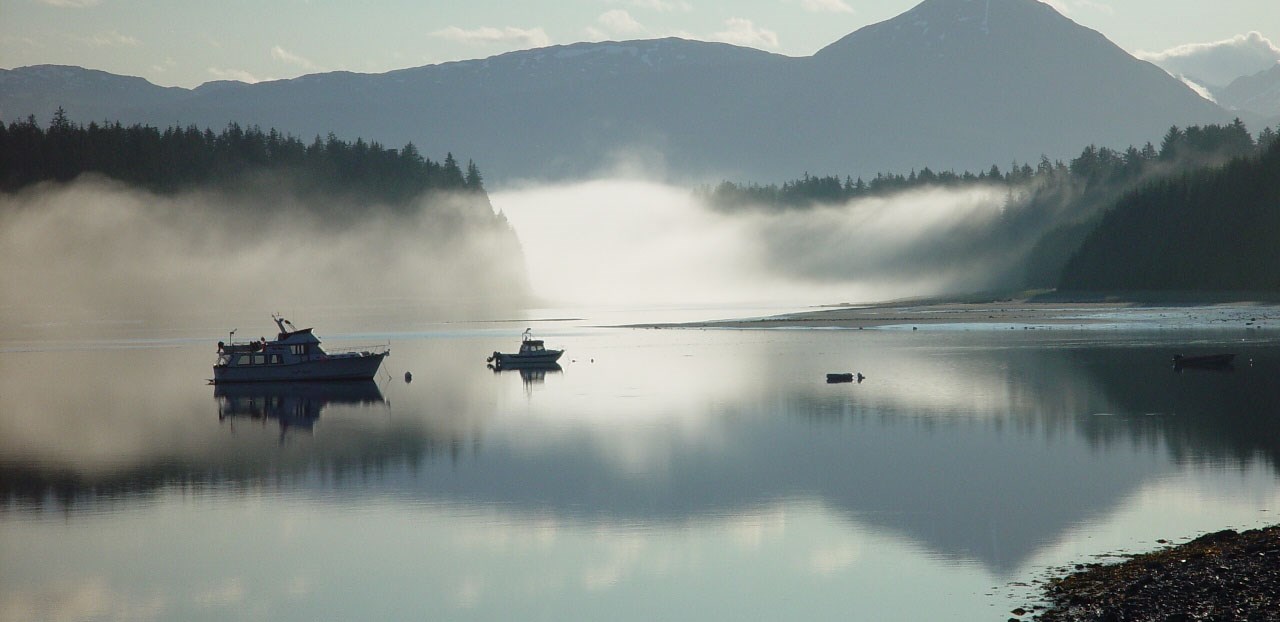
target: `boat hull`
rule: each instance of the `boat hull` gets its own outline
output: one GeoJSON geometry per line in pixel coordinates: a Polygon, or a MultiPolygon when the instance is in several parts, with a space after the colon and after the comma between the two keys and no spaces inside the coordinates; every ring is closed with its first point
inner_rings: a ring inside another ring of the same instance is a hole
{"type": "Polygon", "coordinates": [[[509,367],[547,365],[555,364],[559,359],[563,353],[563,351],[548,350],[537,354],[519,354],[495,353],[492,363],[497,366],[504,366],[509,367]]]}
{"type": "Polygon", "coordinates": [[[369,380],[374,377],[387,353],[382,352],[350,356],[337,356],[288,364],[227,366],[214,367],[213,383],[315,381],[356,380],[369,380]]]}

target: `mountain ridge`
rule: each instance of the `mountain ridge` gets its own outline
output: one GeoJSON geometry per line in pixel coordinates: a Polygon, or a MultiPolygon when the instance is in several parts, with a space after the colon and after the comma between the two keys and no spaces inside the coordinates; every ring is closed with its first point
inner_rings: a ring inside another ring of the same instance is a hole
{"type": "Polygon", "coordinates": [[[652,174],[683,182],[728,179],[780,180],[804,170],[859,175],[927,166],[937,169],[982,169],[996,162],[1070,156],[1084,144],[1124,145],[1156,140],[1169,126],[1227,121],[1231,115],[1154,66],[1134,58],[1100,35],[1034,0],[927,0],[897,17],[861,28],[806,57],[792,57],[726,44],[672,38],[568,44],[373,74],[331,72],[255,84],[220,82],[189,89],[137,85],[135,97],[91,96],[71,88],[28,94],[13,93],[12,70],[0,73],[0,112],[6,120],[47,115],[59,104],[77,121],[99,120],[114,115],[126,122],[220,127],[232,122],[272,127],[300,136],[334,133],[394,144],[412,142],[426,153],[452,151],[483,164],[491,183],[586,178],[638,162],[652,174]]]}

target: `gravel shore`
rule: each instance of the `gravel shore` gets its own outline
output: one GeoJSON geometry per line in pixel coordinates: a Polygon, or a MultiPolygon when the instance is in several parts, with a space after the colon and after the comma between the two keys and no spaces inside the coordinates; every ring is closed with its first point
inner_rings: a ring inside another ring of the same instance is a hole
{"type": "MultiPolygon", "coordinates": [[[[1280,620],[1280,525],[1241,532],[1226,530],[1205,535],[1190,542],[1135,556],[1121,563],[1077,566],[1078,572],[1051,580],[1045,585],[1044,596],[1051,606],[1028,618],[1020,617],[1009,620],[1029,619],[1044,622],[1110,621],[1156,621],[1163,622],[1199,620],[1228,621],[1280,620]]],[[[1026,617],[1031,613],[1020,609],[1013,612],[1026,617]]]]}

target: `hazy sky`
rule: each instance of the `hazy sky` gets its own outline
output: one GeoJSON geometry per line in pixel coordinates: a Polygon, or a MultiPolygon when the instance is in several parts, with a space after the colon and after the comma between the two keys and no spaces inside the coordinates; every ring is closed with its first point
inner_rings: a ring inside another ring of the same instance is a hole
{"type": "MultiPolygon", "coordinates": [[[[40,64],[69,64],[146,78],[159,85],[191,87],[217,78],[257,81],[335,70],[378,72],[455,60],[480,58],[508,51],[588,40],[619,40],[672,36],[729,42],[794,56],[806,56],[862,26],[885,20],[914,7],[919,0],[472,0],[463,3],[438,0],[372,0],[357,3],[327,0],[0,0],[0,68],[40,64]]],[[[1099,31],[1129,52],[1157,52],[1185,44],[1216,42],[1253,31],[1280,44],[1280,1],[1264,0],[1046,0],[1076,22],[1099,31]]]]}

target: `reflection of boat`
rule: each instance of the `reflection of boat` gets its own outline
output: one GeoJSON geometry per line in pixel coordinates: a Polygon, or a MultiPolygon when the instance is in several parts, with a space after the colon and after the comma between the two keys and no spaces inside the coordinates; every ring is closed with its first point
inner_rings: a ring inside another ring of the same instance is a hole
{"type": "Polygon", "coordinates": [[[370,380],[343,382],[272,382],[216,384],[213,393],[219,404],[219,420],[242,418],[265,421],[269,419],[278,421],[283,431],[292,428],[311,429],[327,405],[372,405],[386,402],[377,384],[370,380]]]}
{"type": "Polygon", "coordinates": [[[518,362],[501,366],[490,363],[488,367],[493,370],[496,375],[512,371],[517,371],[527,391],[535,385],[544,384],[548,373],[559,373],[563,370],[558,362],[518,362]]]}
{"type": "Polygon", "coordinates": [[[544,380],[548,372],[555,373],[562,371],[560,364],[556,362],[518,362],[500,366],[492,364],[488,367],[493,370],[496,375],[507,371],[518,371],[521,378],[527,382],[540,382],[544,380]]]}
{"type": "Polygon", "coordinates": [[[279,328],[277,339],[269,341],[264,338],[258,341],[238,343],[218,343],[218,359],[214,366],[214,383],[280,381],[353,380],[369,380],[375,375],[383,358],[389,355],[389,348],[381,345],[327,353],[320,345],[320,340],[313,335],[311,328],[297,329],[282,317],[272,315],[279,328]]]}
{"type": "Polygon", "coordinates": [[[1173,357],[1173,365],[1175,369],[1191,368],[1214,369],[1225,369],[1230,368],[1235,357],[1235,353],[1217,353],[1219,354],[1195,355],[1186,355],[1178,354],[1173,357]]]}
{"type": "Polygon", "coordinates": [[[531,366],[553,364],[560,358],[564,351],[546,349],[543,340],[536,340],[531,338],[531,329],[526,329],[522,336],[522,341],[518,352],[514,354],[495,352],[486,360],[496,368],[514,368],[518,366],[531,366]]]}

